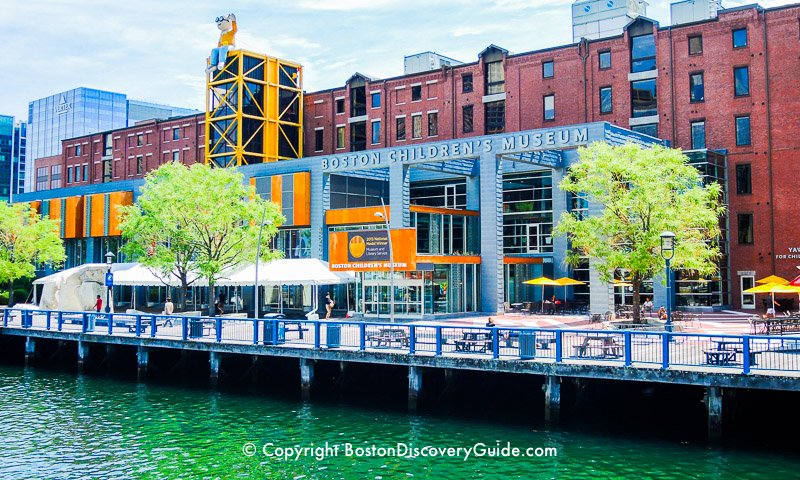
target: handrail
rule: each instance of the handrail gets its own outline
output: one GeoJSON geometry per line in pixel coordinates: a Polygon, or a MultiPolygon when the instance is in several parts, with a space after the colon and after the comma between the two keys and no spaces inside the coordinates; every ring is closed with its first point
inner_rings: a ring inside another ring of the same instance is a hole
{"type": "Polygon", "coordinates": [[[472,355],[485,361],[543,359],[561,363],[599,362],[626,369],[647,365],[666,369],[678,367],[704,367],[751,374],[752,370],[795,372],[800,376],[800,336],[774,336],[759,334],[706,333],[624,330],[570,329],[503,326],[462,326],[445,323],[431,324],[366,323],[352,320],[310,320],[198,317],[176,315],[87,312],[2,308],[2,327],[64,332],[76,334],[139,337],[220,343],[232,343],[281,347],[302,346],[320,350],[344,347],[360,351],[382,349],[408,355],[472,355]],[[106,329],[96,329],[105,322],[106,329]]]}

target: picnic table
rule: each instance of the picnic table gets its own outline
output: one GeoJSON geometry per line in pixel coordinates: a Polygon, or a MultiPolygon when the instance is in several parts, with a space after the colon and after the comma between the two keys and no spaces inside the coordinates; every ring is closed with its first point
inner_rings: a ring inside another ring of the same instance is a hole
{"type": "Polygon", "coordinates": [[[483,353],[492,348],[492,335],[491,331],[467,331],[463,333],[463,338],[454,341],[456,351],[461,352],[476,352],[483,353]]]}
{"type": "MultiPolygon", "coordinates": [[[[704,350],[707,365],[722,366],[730,366],[739,364],[738,357],[744,354],[743,344],[743,340],[734,338],[730,339],[726,339],[717,340],[711,340],[716,345],[716,349],[704,350]]],[[[757,365],[757,360],[762,351],[756,350],[749,350],[749,360],[751,365],[757,365]]]]}
{"type": "Polygon", "coordinates": [[[587,357],[612,358],[618,358],[622,356],[622,351],[623,345],[617,343],[615,335],[588,335],[584,337],[582,342],[573,346],[575,352],[575,356],[583,358],[587,357]]]}
{"type": "Polygon", "coordinates": [[[793,316],[783,317],[765,318],[755,317],[751,319],[751,330],[753,334],[764,334],[768,335],[773,334],[783,335],[785,333],[800,332],[800,315],[791,315],[793,316]]]}
{"type": "Polygon", "coordinates": [[[396,344],[400,347],[408,347],[410,342],[408,332],[406,329],[398,328],[381,328],[376,332],[367,335],[367,339],[370,343],[370,347],[391,347],[396,344]]]}

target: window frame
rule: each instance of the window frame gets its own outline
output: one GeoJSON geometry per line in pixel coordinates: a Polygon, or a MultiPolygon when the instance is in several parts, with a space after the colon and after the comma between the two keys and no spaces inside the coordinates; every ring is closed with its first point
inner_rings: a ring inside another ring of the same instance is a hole
{"type": "Polygon", "coordinates": [[[413,85],[410,87],[411,91],[411,102],[418,102],[422,101],[422,85],[420,84],[418,85],[413,85]]]}
{"type": "Polygon", "coordinates": [[[748,32],[746,26],[738,28],[734,28],[731,30],[732,38],[731,36],[732,42],[732,47],[735,49],[745,48],[749,46],[749,37],[748,32]],[[737,46],[736,37],[737,32],[744,32],[744,43],[737,46]]]}
{"type": "Polygon", "coordinates": [[[381,124],[381,120],[378,119],[371,121],[370,144],[377,145],[381,143],[380,134],[381,124]]]}
{"type": "Polygon", "coordinates": [[[689,72],[689,93],[690,97],[689,99],[690,103],[702,103],[705,101],[704,94],[704,71],[689,72]],[[698,99],[695,96],[695,89],[696,85],[693,83],[694,77],[699,75],[700,79],[700,85],[702,88],[702,97],[698,99]]]}
{"type": "Polygon", "coordinates": [[[600,87],[599,92],[599,100],[600,114],[609,114],[613,113],[613,90],[612,86],[608,85],[606,86],[600,87]],[[604,110],[603,105],[603,92],[607,90],[609,93],[609,99],[610,107],[608,110],[604,110]]]}
{"type": "Polygon", "coordinates": [[[422,114],[421,113],[417,114],[411,114],[412,124],[412,134],[411,136],[412,140],[422,139],[422,114]]]}
{"type": "Polygon", "coordinates": [[[733,74],[734,96],[737,98],[750,96],[749,65],[745,65],[741,66],[737,66],[733,67],[733,74]],[[737,80],[737,72],[742,71],[746,72],[746,91],[743,93],[739,93],[736,78],[737,80]]]}
{"type": "Polygon", "coordinates": [[[172,140],[175,141],[180,140],[180,128],[178,127],[174,127],[172,130],[172,140]]]}
{"type": "Polygon", "coordinates": [[[471,105],[462,105],[462,133],[470,133],[474,132],[474,105],[470,104],[471,105]],[[469,129],[467,129],[467,124],[466,120],[467,116],[467,112],[469,112],[469,116],[470,120],[469,125],[469,129]]]}
{"type": "Polygon", "coordinates": [[[371,109],[377,109],[381,108],[381,93],[379,92],[371,92],[370,95],[370,101],[371,109]],[[375,100],[377,97],[377,106],[375,100]]]}
{"type": "Polygon", "coordinates": [[[598,52],[598,66],[599,70],[608,70],[612,68],[613,64],[612,59],[611,50],[604,50],[598,52]],[[607,54],[608,64],[607,66],[603,66],[603,56],[607,54]]]}
{"type": "Polygon", "coordinates": [[[752,145],[752,120],[750,115],[738,115],[734,117],[735,119],[735,141],[737,147],[748,146],[752,145]],[[739,126],[739,119],[747,119],[748,126],[747,143],[740,143],[739,126]]]}
{"type": "Polygon", "coordinates": [[[339,98],[334,100],[335,111],[335,115],[345,114],[346,106],[345,98],[339,98]],[[340,108],[341,105],[341,110],[340,108]]]}
{"type": "Polygon", "coordinates": [[[438,112],[427,112],[427,129],[428,137],[434,137],[438,136],[438,112]]]}
{"type": "Polygon", "coordinates": [[[630,69],[631,73],[647,72],[652,71],[658,71],[658,66],[656,61],[657,57],[657,48],[655,34],[651,33],[639,35],[630,38],[630,69]],[[653,49],[652,55],[636,58],[634,56],[634,43],[638,38],[648,37],[652,37],[653,49]],[[634,69],[634,64],[652,60],[653,68],[643,69],[634,69]]]}
{"type": "Polygon", "coordinates": [[[687,38],[687,45],[688,53],[690,56],[703,55],[703,38],[702,34],[697,34],[693,35],[689,35],[687,38]],[[699,51],[692,51],[692,40],[699,40],[699,51]]]}
{"type": "Polygon", "coordinates": [[[406,116],[399,116],[401,117],[396,117],[395,122],[395,127],[396,141],[405,141],[407,136],[406,131],[406,116]]]}
{"type": "Polygon", "coordinates": [[[735,165],[734,174],[735,172],[736,194],[739,195],[751,195],[753,190],[752,177],[752,163],[741,163],[735,165]],[[747,182],[740,182],[740,171],[744,172],[746,169],[747,176],[747,182]]]}
{"type": "Polygon", "coordinates": [[[320,152],[324,150],[324,127],[319,129],[315,129],[315,152],[320,152]]]}
{"type": "Polygon", "coordinates": [[[555,121],[556,114],[555,109],[555,93],[551,93],[543,96],[543,121],[548,122],[555,121]],[[549,99],[552,103],[551,115],[552,116],[548,117],[547,103],[549,99]]]}
{"type": "Polygon", "coordinates": [[[461,75],[462,87],[462,93],[472,93],[474,90],[474,77],[472,73],[465,73],[461,75]],[[470,80],[467,82],[467,78],[470,80]]]}
{"type": "Polygon", "coordinates": [[[552,60],[543,61],[542,64],[542,77],[543,79],[547,79],[554,78],[554,60],[550,59],[552,60]],[[547,71],[546,70],[549,65],[549,75],[547,75],[547,71]]]}
{"type": "Polygon", "coordinates": [[[707,141],[705,125],[705,119],[699,120],[690,121],[690,138],[692,149],[707,149],[707,141]],[[703,145],[702,147],[695,145],[695,137],[694,133],[696,125],[702,125],[703,137],[703,145]]]}
{"type": "Polygon", "coordinates": [[[740,245],[754,245],[754,213],[737,213],[737,243],[740,245]],[[747,225],[749,228],[745,231],[743,237],[742,223],[743,225],[742,218],[748,218],[747,225]]]}
{"type": "Polygon", "coordinates": [[[336,150],[342,150],[346,148],[347,138],[346,131],[346,127],[342,125],[338,125],[336,128],[336,147],[335,145],[336,150]]]}

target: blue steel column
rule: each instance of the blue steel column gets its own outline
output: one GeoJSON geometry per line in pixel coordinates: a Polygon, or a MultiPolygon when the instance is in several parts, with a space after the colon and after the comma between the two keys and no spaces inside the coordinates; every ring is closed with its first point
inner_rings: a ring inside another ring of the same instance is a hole
{"type": "Polygon", "coordinates": [[[466,189],[467,201],[466,208],[469,210],[480,210],[480,182],[478,176],[468,176],[465,178],[466,182],[466,189]]]}
{"type": "Polygon", "coordinates": [[[490,152],[481,154],[479,161],[480,180],[480,196],[481,260],[481,311],[494,314],[503,311],[504,293],[504,281],[502,245],[502,162],[498,160],[496,155],[490,152]]]}
{"type": "Polygon", "coordinates": [[[389,169],[389,204],[390,228],[402,228],[410,226],[410,170],[408,166],[400,164],[392,164],[389,169]]]}
{"type": "MultiPolygon", "coordinates": [[[[552,170],[552,186],[553,224],[554,229],[558,223],[562,214],[568,211],[568,195],[559,187],[564,176],[564,170],[561,168],[556,168],[552,170]]],[[[566,262],[568,242],[566,236],[554,236],[552,241],[553,245],[553,277],[557,278],[568,275],[570,268],[566,262]]],[[[555,288],[555,293],[558,298],[562,298],[564,294],[564,287],[555,288]]]]}
{"type": "Polygon", "coordinates": [[[325,251],[325,238],[324,212],[330,207],[330,182],[329,175],[322,172],[321,168],[317,167],[311,169],[310,176],[310,188],[311,192],[310,197],[310,222],[311,238],[310,253],[312,258],[322,259],[325,251]]]}

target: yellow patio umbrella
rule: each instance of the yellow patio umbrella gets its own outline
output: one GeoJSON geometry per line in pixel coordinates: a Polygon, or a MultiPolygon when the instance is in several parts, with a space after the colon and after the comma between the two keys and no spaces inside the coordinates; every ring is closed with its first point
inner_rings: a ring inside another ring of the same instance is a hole
{"type": "MultiPolygon", "coordinates": [[[[760,284],[770,284],[785,285],[789,284],[789,281],[781,277],[774,275],[769,276],[756,281],[755,283],[760,284]]],[[[778,292],[781,293],[786,293],[784,292],[778,292]]]]}
{"type": "MultiPolygon", "coordinates": [[[[538,278],[529,280],[522,282],[525,284],[532,285],[536,285],[544,287],[545,286],[562,286],[558,282],[547,277],[542,276],[538,278]]],[[[544,298],[545,294],[544,292],[544,288],[542,288],[542,312],[544,312],[544,298]]]]}
{"type": "Polygon", "coordinates": [[[584,282],[569,278],[570,277],[562,277],[555,280],[554,281],[565,288],[564,295],[564,299],[566,302],[567,291],[566,286],[582,285],[586,285],[586,283],[584,282]]]}
{"type": "Polygon", "coordinates": [[[613,282],[613,286],[616,287],[632,287],[633,285],[632,283],[617,279],[616,278],[613,282]]]}
{"type": "Polygon", "coordinates": [[[800,297],[800,287],[790,285],[786,285],[774,283],[767,283],[762,285],[761,285],[744,290],[743,293],[751,293],[756,294],[763,293],[767,293],[771,294],[772,304],[773,306],[775,303],[774,293],[797,293],[800,297]]]}

